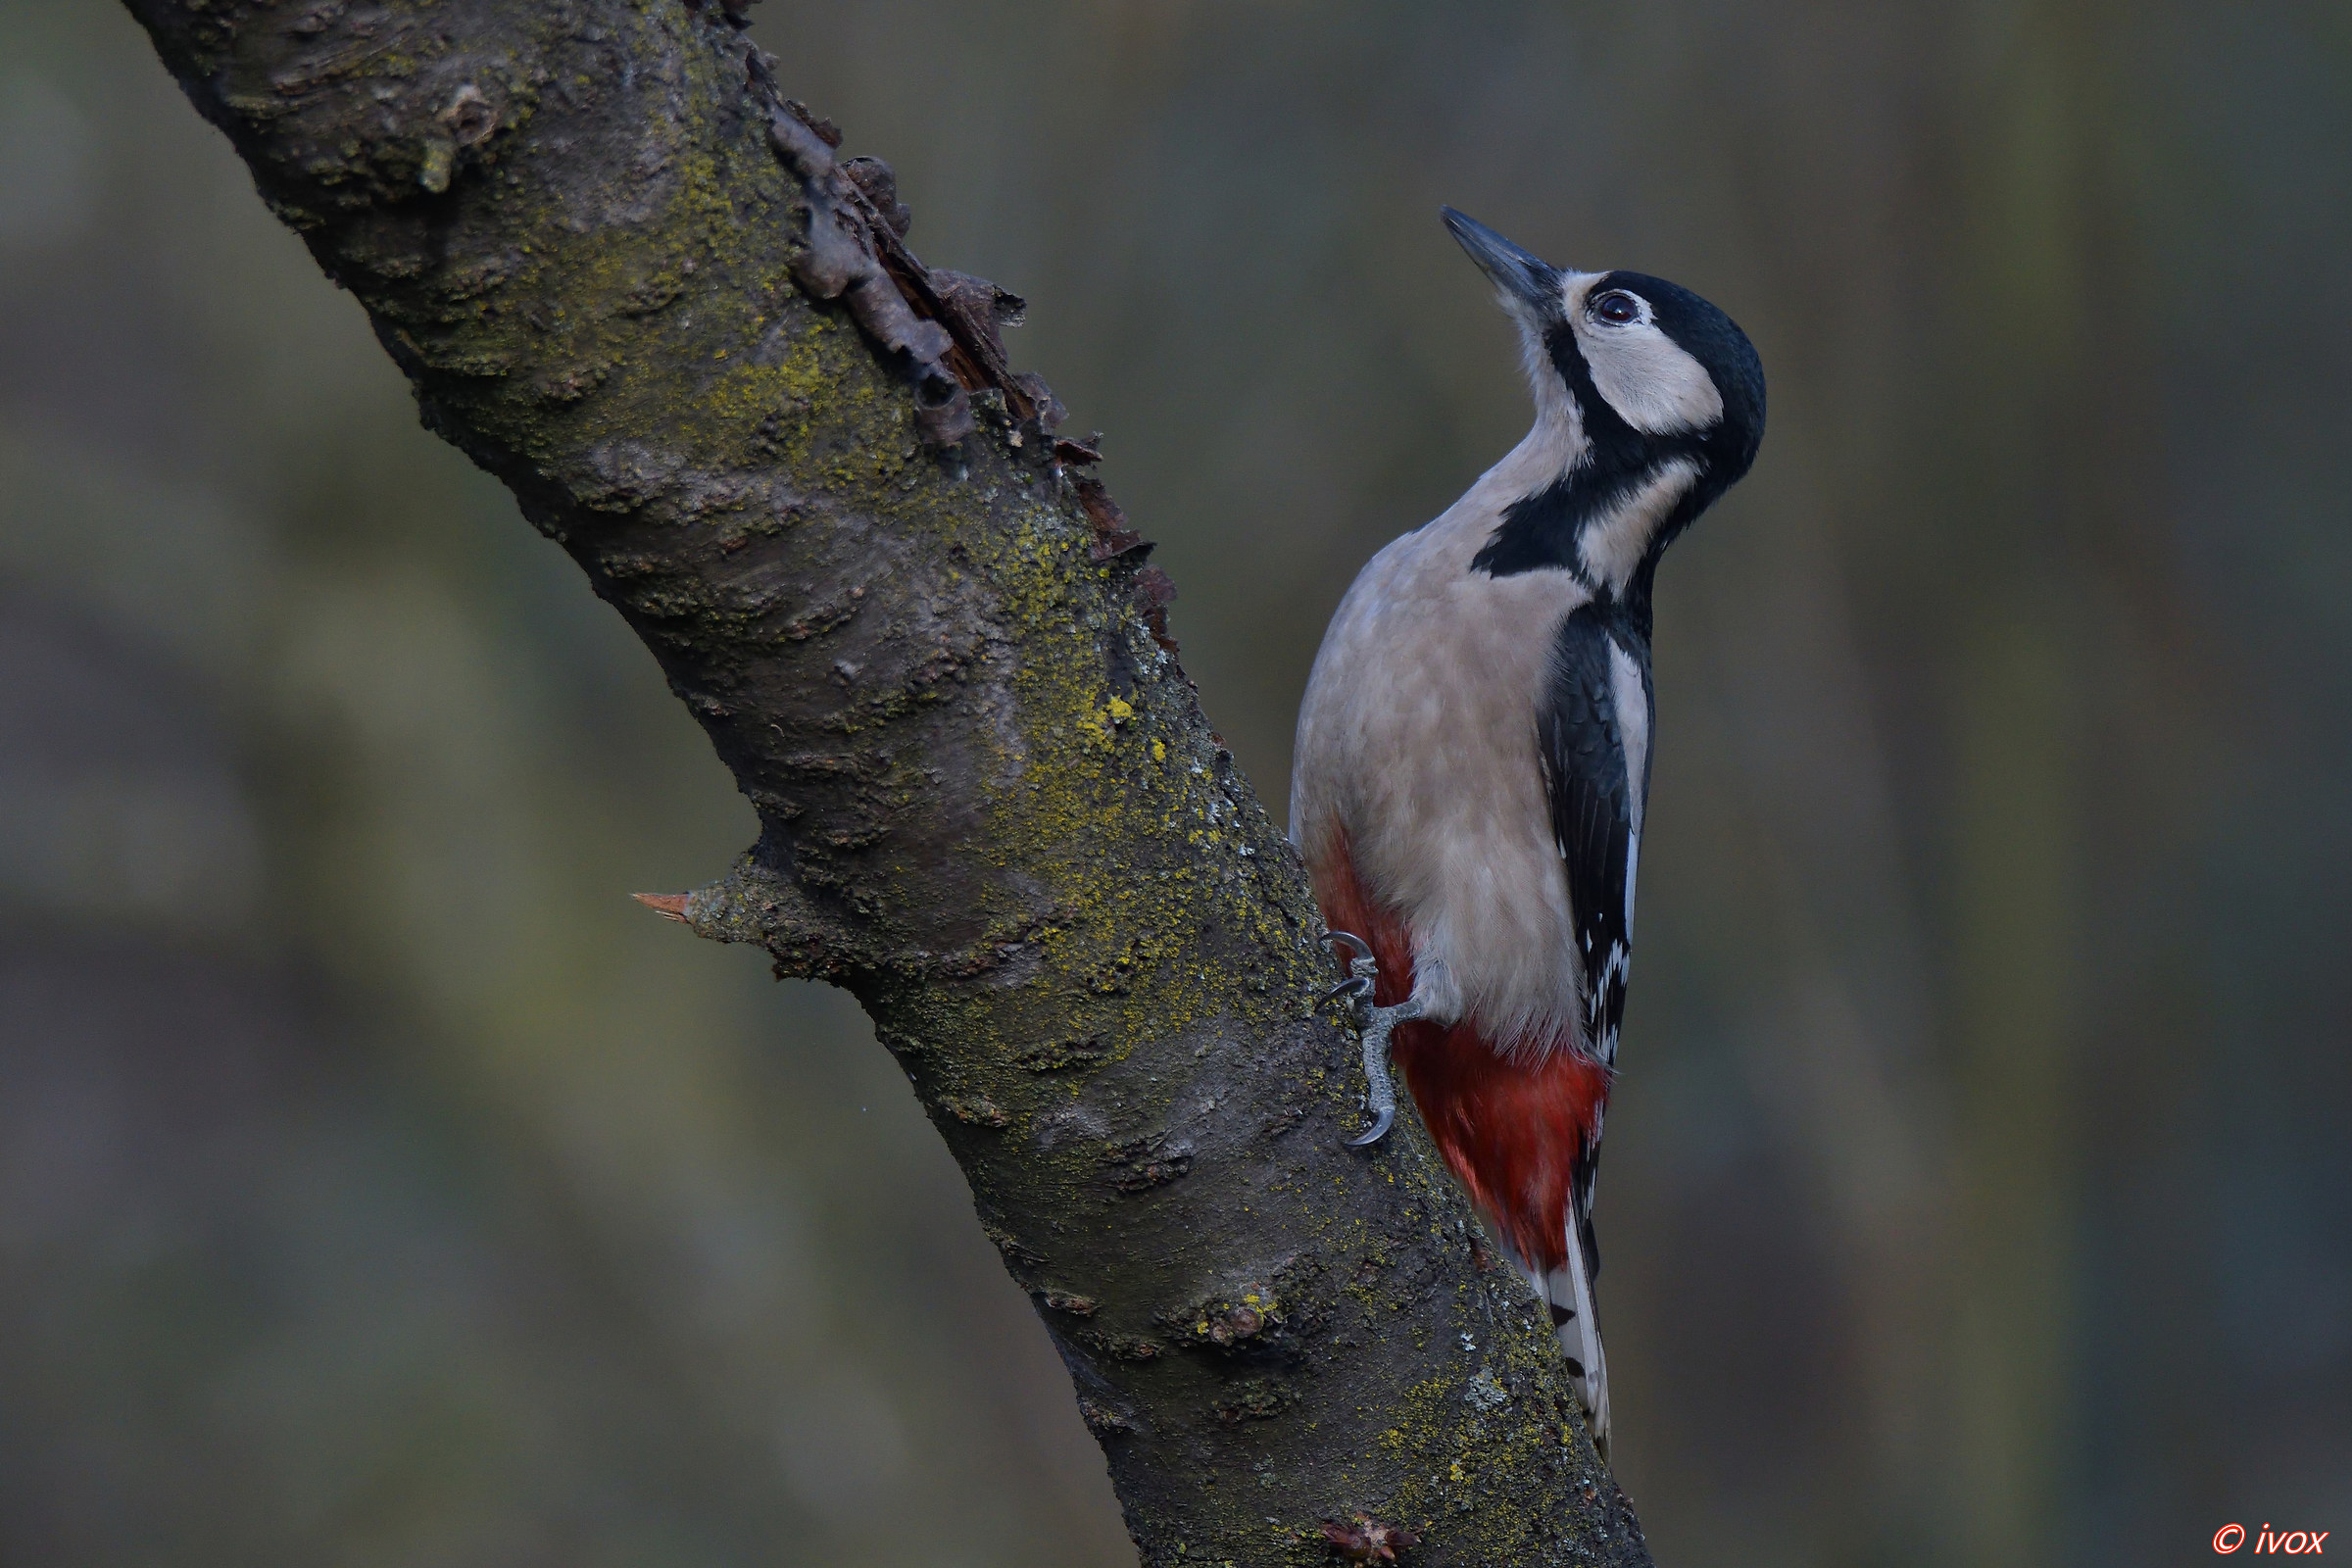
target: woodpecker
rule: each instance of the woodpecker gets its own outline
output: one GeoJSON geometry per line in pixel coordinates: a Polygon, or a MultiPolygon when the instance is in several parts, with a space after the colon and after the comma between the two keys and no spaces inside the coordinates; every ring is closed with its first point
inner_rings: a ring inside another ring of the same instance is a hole
{"type": "Polygon", "coordinates": [[[1316,657],[1298,724],[1291,823],[1328,927],[1370,948],[1370,990],[1360,1009],[1377,1139],[1391,1116],[1381,1046],[1392,1054],[1443,1156],[1546,1302],[1594,1439],[1606,1451],[1610,1402],[1592,1294],[1599,1261],[1592,1217],[1597,1155],[1618,1049],[1653,745],[1652,581],[1663,550],[1751,466],[1763,431],[1766,392],[1751,343],[1723,312],[1681,286],[1637,272],[1559,270],[1449,207],[1443,217],[1518,327],[1537,413],[1531,432],[1443,514],[1379,551],[1347,592],[1316,657]]]}

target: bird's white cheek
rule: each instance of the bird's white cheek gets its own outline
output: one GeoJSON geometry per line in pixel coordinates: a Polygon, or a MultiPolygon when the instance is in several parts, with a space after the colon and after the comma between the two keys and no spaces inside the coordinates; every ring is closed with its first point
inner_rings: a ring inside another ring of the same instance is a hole
{"type": "Polygon", "coordinates": [[[1705,428],[1721,420],[1724,411],[1721,395],[1704,367],[1652,323],[1617,328],[1579,327],[1579,339],[1597,391],[1629,425],[1647,434],[1666,435],[1705,428]]]}

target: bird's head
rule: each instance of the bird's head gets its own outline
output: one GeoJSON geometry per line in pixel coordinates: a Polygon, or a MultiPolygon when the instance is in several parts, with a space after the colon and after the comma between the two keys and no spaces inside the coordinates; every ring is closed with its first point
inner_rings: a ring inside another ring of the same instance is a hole
{"type": "Polygon", "coordinates": [[[1450,207],[1443,215],[1451,233],[1487,274],[1521,331],[1539,416],[1536,429],[1515,455],[1512,472],[1523,491],[1473,564],[1497,576],[1550,565],[1573,569],[1600,593],[1646,603],[1650,574],[1664,546],[1751,466],[1764,430],[1765,391],[1760,362],[1746,335],[1721,310],[1687,289],[1659,278],[1623,270],[1584,272],[1554,267],[1450,207]]]}

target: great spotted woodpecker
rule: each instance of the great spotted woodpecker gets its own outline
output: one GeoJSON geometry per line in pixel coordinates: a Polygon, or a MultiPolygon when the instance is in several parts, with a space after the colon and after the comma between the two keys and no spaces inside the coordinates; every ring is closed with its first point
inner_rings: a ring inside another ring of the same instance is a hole
{"type": "Polygon", "coordinates": [[[1760,363],[1746,336],[1723,312],[1680,286],[1636,272],[1559,270],[1449,208],[1446,223],[1490,278],[1520,331],[1537,412],[1532,431],[1442,515],[1385,547],[1353,581],[1320,647],[1298,723],[1292,827],[1328,925],[1368,943],[1378,969],[1361,1010],[1378,1134],[1386,1129],[1384,1038],[1443,1155],[1546,1301],[1596,1442],[1607,1445],[1610,1403],[1592,1293],[1599,1262],[1592,1218],[1597,1156],[1623,1009],[1653,738],[1652,581],[1662,551],[1751,466],[1762,435],[1766,402],[1760,363]]]}

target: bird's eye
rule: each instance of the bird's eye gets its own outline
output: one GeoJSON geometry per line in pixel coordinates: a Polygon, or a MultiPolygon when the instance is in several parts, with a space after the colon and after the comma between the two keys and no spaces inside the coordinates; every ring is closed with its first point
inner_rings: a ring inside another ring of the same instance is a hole
{"type": "Polygon", "coordinates": [[[1613,324],[1629,324],[1639,320],[1642,315],[1641,302],[1634,296],[1623,291],[1613,290],[1602,293],[1592,302],[1591,312],[1597,319],[1613,324]]]}

